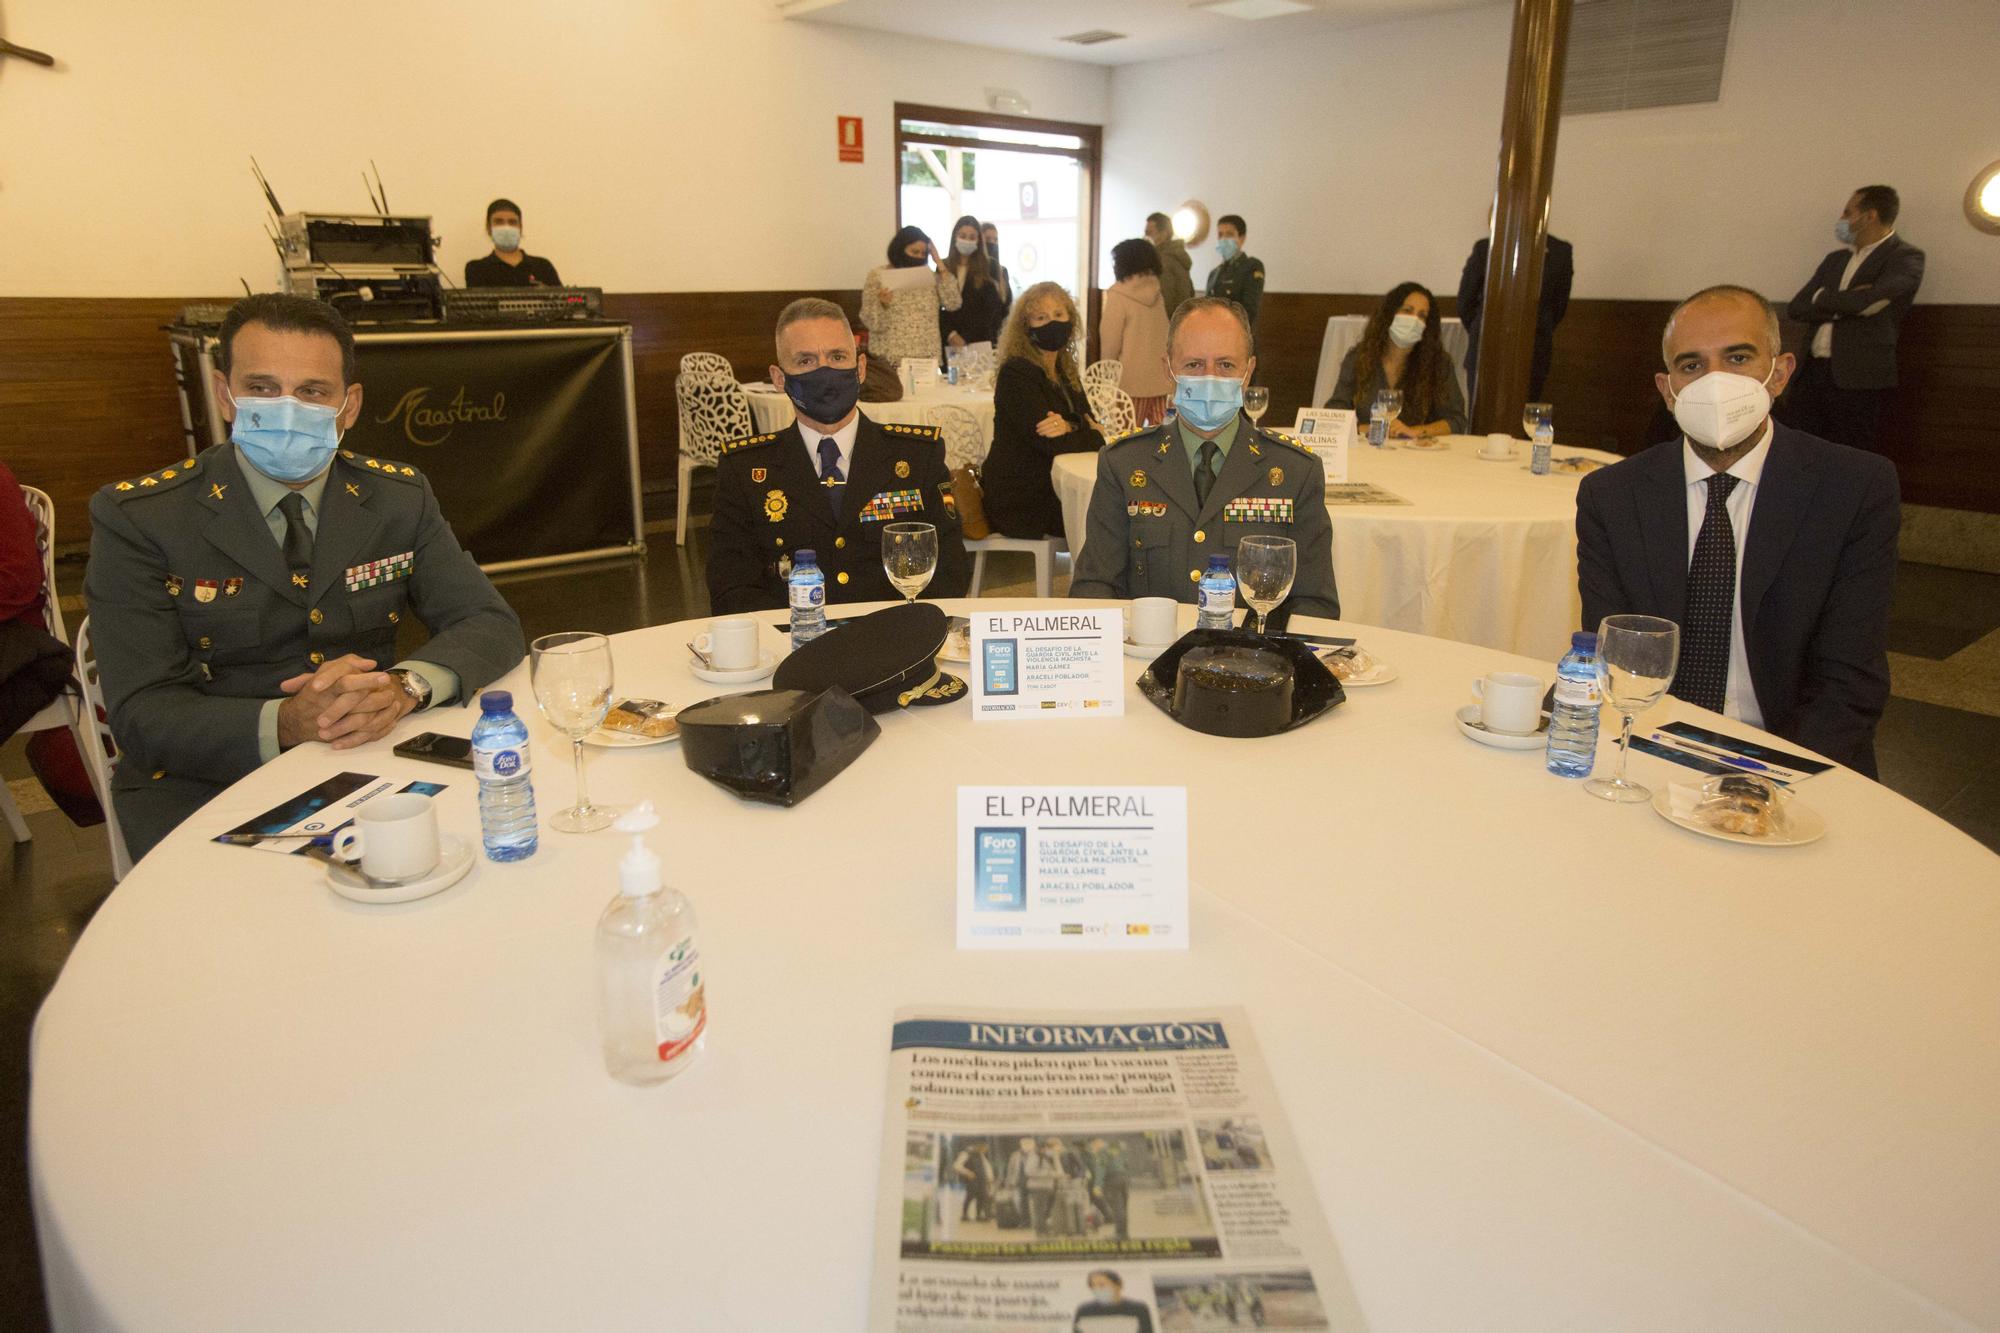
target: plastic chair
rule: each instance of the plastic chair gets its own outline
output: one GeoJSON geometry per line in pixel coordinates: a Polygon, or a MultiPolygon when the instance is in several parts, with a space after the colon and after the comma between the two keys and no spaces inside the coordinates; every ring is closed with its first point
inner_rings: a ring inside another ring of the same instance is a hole
{"type": "Polygon", "coordinates": [[[927,421],[940,429],[944,440],[947,466],[953,469],[978,466],[984,460],[990,445],[973,413],[965,408],[948,405],[938,405],[927,409],[927,421]]]}
{"type": "Polygon", "coordinates": [[[681,428],[679,446],[676,545],[685,545],[688,530],[691,484],[696,469],[717,466],[723,445],[755,434],[754,419],[747,396],[731,371],[723,374],[682,372],[675,381],[681,428]]]}
{"type": "Polygon", "coordinates": [[[686,374],[734,378],[734,368],[727,358],[715,353],[698,351],[685,354],[680,361],[680,374],[686,374]]]}
{"type": "Polygon", "coordinates": [[[1136,431],[1138,427],[1135,403],[1130,395],[1116,384],[1089,387],[1086,391],[1093,414],[1097,419],[1107,442],[1121,438],[1136,431]]]}
{"type": "MultiPolygon", "coordinates": [[[[1047,598],[1053,596],[1053,571],[1058,556],[1068,553],[1063,538],[1022,539],[996,534],[983,538],[965,538],[964,545],[975,557],[969,596],[977,597],[983,584],[986,554],[993,551],[1026,551],[1034,556],[1037,596],[1047,598]]],[[[989,446],[974,415],[968,409],[947,405],[928,408],[927,417],[944,435],[947,465],[953,468],[978,465],[986,456],[989,446]]]]}
{"type": "Polygon", "coordinates": [[[1089,392],[1101,384],[1113,388],[1119,387],[1122,380],[1122,362],[1117,360],[1104,359],[1093,363],[1084,368],[1082,376],[1084,389],[1089,392]]]}
{"type": "MultiPolygon", "coordinates": [[[[37,487],[22,486],[27,507],[35,522],[38,548],[42,557],[45,612],[49,632],[67,646],[68,638],[57,597],[54,573],[54,507],[51,498],[37,487]]],[[[77,714],[74,696],[67,690],[22,724],[17,735],[63,727],[75,728],[77,714]]],[[[32,832],[6,784],[0,781],[0,811],[18,844],[32,841],[32,832]]]]}
{"type": "Polygon", "coordinates": [[[101,680],[91,648],[88,617],[79,626],[75,641],[76,676],[83,690],[75,733],[95,792],[106,816],[106,830],[115,882],[121,880],[131,871],[132,863],[112,797],[111,780],[117,762],[110,740],[110,729],[106,721],[101,680]]]}

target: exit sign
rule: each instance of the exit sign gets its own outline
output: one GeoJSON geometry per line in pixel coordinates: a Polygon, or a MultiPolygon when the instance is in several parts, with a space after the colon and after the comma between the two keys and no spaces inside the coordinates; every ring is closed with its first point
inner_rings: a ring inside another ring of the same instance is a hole
{"type": "Polygon", "coordinates": [[[836,118],[838,123],[838,161],[845,163],[863,163],[863,122],[860,116],[841,116],[836,118]]]}

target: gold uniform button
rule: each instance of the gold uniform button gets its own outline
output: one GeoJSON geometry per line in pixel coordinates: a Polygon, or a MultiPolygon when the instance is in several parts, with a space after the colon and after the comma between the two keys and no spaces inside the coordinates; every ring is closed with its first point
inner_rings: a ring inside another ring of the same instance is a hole
{"type": "Polygon", "coordinates": [[[1205,542],[1206,538],[1204,530],[1196,530],[1193,535],[1194,542],[1198,544],[1205,542]]]}
{"type": "Polygon", "coordinates": [[[845,571],[841,571],[836,576],[836,582],[840,585],[846,585],[849,581],[849,574],[845,571]]]}
{"type": "Polygon", "coordinates": [[[309,654],[308,659],[310,663],[316,667],[324,662],[324,652],[314,651],[309,654]]]}
{"type": "Polygon", "coordinates": [[[325,617],[322,610],[318,608],[313,608],[309,614],[309,619],[313,625],[317,625],[323,623],[325,617]]]}
{"type": "Polygon", "coordinates": [[[1190,571],[1190,581],[1198,583],[1202,574],[1197,568],[1190,571]]]}
{"type": "Polygon", "coordinates": [[[198,641],[198,646],[202,649],[206,650],[212,648],[212,639],[208,636],[201,636],[198,641]]]}
{"type": "Polygon", "coordinates": [[[390,611],[387,618],[389,623],[393,625],[399,623],[400,619],[399,613],[395,611],[390,611]]]}
{"type": "Polygon", "coordinates": [[[776,538],[775,539],[775,547],[782,548],[785,544],[784,540],[781,536],[776,538]]]}
{"type": "Polygon", "coordinates": [[[837,549],[844,549],[845,545],[846,545],[844,537],[837,537],[834,544],[837,549]]]}
{"type": "Polygon", "coordinates": [[[165,770],[156,770],[152,775],[152,779],[156,781],[164,779],[167,775],[165,770]]]}

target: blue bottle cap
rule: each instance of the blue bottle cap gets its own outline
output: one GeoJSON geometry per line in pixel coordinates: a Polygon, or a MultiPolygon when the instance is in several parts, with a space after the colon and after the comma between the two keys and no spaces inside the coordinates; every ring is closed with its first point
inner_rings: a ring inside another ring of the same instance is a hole
{"type": "Polygon", "coordinates": [[[506,690],[490,690],[482,693],[480,697],[480,705],[484,714],[511,713],[513,702],[511,692],[506,690]]]}
{"type": "Polygon", "coordinates": [[[1574,651],[1592,656],[1596,654],[1598,646],[1597,633],[1589,631],[1575,631],[1572,636],[1572,647],[1574,651]]]}
{"type": "Polygon", "coordinates": [[[1220,569],[1226,571],[1229,567],[1229,556],[1224,553],[1213,553],[1208,556],[1208,569],[1212,571],[1220,569]]]}
{"type": "Polygon", "coordinates": [[[793,553],[793,564],[795,569],[802,565],[816,564],[816,551],[811,548],[800,548],[793,553]]]}

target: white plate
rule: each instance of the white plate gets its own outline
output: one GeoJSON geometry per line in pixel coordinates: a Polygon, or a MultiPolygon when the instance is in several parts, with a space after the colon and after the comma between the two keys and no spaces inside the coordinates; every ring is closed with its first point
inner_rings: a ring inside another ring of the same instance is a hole
{"type": "Polygon", "coordinates": [[[778,661],[778,654],[768,649],[763,651],[758,664],[753,667],[730,670],[711,670],[700,665],[697,660],[689,658],[688,669],[698,679],[710,684],[726,686],[753,682],[769,676],[774,672],[778,661]]]}
{"type": "Polygon", "coordinates": [[[1656,812],[1671,823],[1689,831],[1719,840],[1753,846],[1777,847],[1802,845],[1817,841],[1826,834],[1825,818],[1794,795],[1785,806],[1791,827],[1786,834],[1760,837],[1723,831],[1677,816],[1672,812],[1670,785],[1663,783],[1655,788],[1651,803],[1656,812]]]}
{"type": "Polygon", "coordinates": [[[429,874],[412,881],[384,883],[372,882],[355,867],[342,864],[328,864],[325,869],[328,886],[337,894],[353,901],[370,904],[392,904],[416,900],[439,892],[462,879],[471,867],[475,858],[474,848],[465,840],[446,832],[439,837],[440,860],[429,874]]]}
{"type": "Polygon", "coordinates": [[[583,737],[584,744],[602,748],[614,749],[646,748],[673,742],[679,739],[678,729],[662,736],[650,737],[601,728],[583,737]]]}
{"type": "Polygon", "coordinates": [[[1123,641],[1124,656],[1150,661],[1156,658],[1179,639],[1151,645],[1137,644],[1129,640],[1123,641]]]}
{"type": "Polygon", "coordinates": [[[1336,678],[1344,688],[1362,687],[1363,688],[1387,684],[1399,677],[1398,669],[1378,659],[1376,666],[1366,673],[1349,679],[1336,678]]]}
{"type": "Polygon", "coordinates": [[[970,653],[970,630],[966,629],[948,632],[946,640],[937,655],[937,661],[969,665],[971,660],[970,653]]]}
{"type": "Polygon", "coordinates": [[[1435,442],[1424,442],[1406,437],[1398,442],[1400,448],[1414,452],[1449,452],[1452,448],[1451,444],[1442,440],[1435,442]]]}
{"type": "Polygon", "coordinates": [[[1473,455],[1481,461],[1494,462],[1500,462],[1511,461],[1521,456],[1521,451],[1517,448],[1511,450],[1505,455],[1496,457],[1477,450],[1473,455]]]}
{"type": "Polygon", "coordinates": [[[1519,735],[1490,731],[1480,722],[1480,706],[1476,703],[1463,706],[1453,716],[1461,733],[1478,743],[1494,748],[1522,751],[1529,750],[1546,750],[1548,718],[1543,718],[1537,731],[1533,734],[1519,735]]]}

